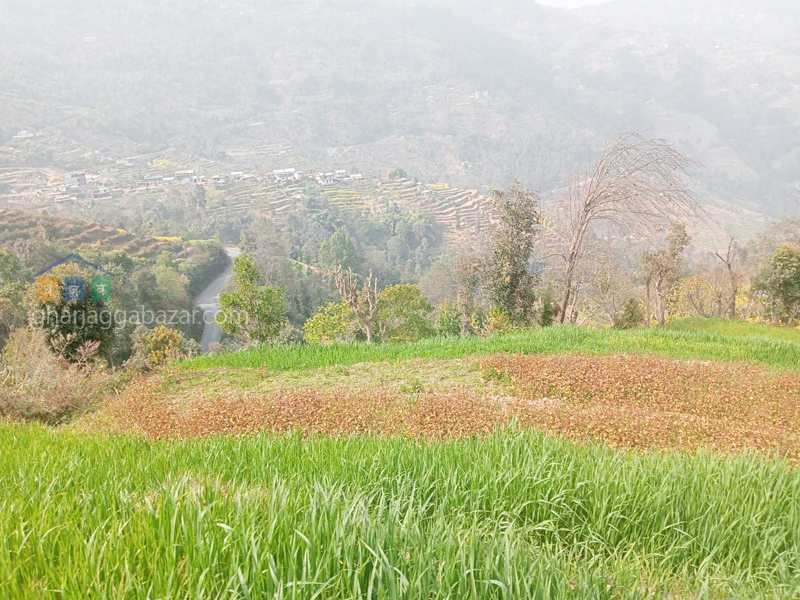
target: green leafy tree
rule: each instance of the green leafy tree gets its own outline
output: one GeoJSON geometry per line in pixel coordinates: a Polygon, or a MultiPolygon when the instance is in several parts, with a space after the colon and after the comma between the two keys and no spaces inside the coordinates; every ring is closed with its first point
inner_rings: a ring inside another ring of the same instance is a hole
{"type": "Polygon", "coordinates": [[[793,325],[795,320],[800,312],[800,247],[790,243],[784,243],[779,246],[759,273],[755,282],[756,287],[768,295],[772,308],[773,320],[777,320],[780,312],[789,325],[793,325]]]}
{"type": "Polygon", "coordinates": [[[283,328],[288,308],[283,289],[262,285],[263,277],[248,254],[243,254],[234,261],[233,269],[236,279],[236,291],[222,295],[220,299],[220,312],[217,316],[217,322],[222,330],[244,343],[269,343],[275,341],[283,328]]]}
{"type": "Polygon", "coordinates": [[[539,225],[539,198],[535,192],[525,189],[515,181],[509,191],[494,190],[493,203],[498,215],[498,221],[493,230],[490,255],[486,261],[483,271],[485,292],[491,304],[501,310],[517,325],[528,325],[534,313],[535,296],[534,287],[537,279],[529,272],[529,264],[533,252],[539,225]]]}
{"type": "MultiPolygon", "coordinates": [[[[673,223],[666,239],[667,245],[665,249],[645,252],[642,261],[646,277],[647,296],[649,300],[651,292],[654,292],[656,303],[656,314],[659,326],[664,327],[666,323],[667,298],[679,279],[684,266],[684,252],[689,243],[690,238],[683,223],[673,223]]],[[[649,302],[646,313],[649,322],[649,302]]]]}
{"type": "Polygon", "coordinates": [[[358,328],[358,323],[355,313],[344,301],[338,303],[330,303],[306,321],[303,330],[303,336],[305,341],[312,344],[322,344],[327,345],[337,343],[351,342],[355,340],[358,328]]]}
{"type": "Polygon", "coordinates": [[[356,273],[363,273],[366,264],[364,256],[351,237],[343,230],[339,229],[330,237],[323,242],[320,248],[319,257],[319,263],[321,267],[327,270],[332,270],[339,266],[346,270],[351,269],[356,273]]]}
{"type": "Polygon", "coordinates": [[[422,295],[419,286],[409,284],[390,286],[383,290],[379,297],[378,324],[382,339],[386,342],[399,342],[412,341],[435,336],[437,332],[431,323],[433,307],[422,295]]]}

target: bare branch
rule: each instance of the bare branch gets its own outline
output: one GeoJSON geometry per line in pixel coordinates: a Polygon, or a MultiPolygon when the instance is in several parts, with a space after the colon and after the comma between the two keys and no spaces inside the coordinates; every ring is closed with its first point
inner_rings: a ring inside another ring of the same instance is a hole
{"type": "Polygon", "coordinates": [[[573,290],[575,269],[585,255],[587,236],[595,223],[604,222],[627,232],[637,231],[642,235],[651,234],[664,229],[679,216],[696,212],[699,206],[689,187],[687,174],[699,166],[697,162],[683,155],[665,140],[644,138],[637,133],[625,133],[612,138],[606,145],[591,174],[584,177],[571,176],[564,195],[557,208],[558,220],[562,223],[565,261],[565,290],[560,318],[563,324],[573,290]]]}
{"type": "Polygon", "coordinates": [[[360,327],[366,336],[368,344],[372,342],[375,324],[378,313],[378,281],[371,270],[362,289],[359,291],[357,280],[351,267],[345,273],[340,265],[333,269],[334,284],[341,298],[354,312],[359,322],[360,327]]]}

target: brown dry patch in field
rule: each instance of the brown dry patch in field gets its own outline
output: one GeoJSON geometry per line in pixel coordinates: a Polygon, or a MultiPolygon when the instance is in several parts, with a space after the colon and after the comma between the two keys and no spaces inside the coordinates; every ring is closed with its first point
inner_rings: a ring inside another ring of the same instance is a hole
{"type": "Polygon", "coordinates": [[[599,440],[618,448],[696,450],[701,447],[728,452],[756,450],[783,455],[795,461],[800,460],[800,377],[793,373],[767,371],[747,365],[692,361],[680,361],[633,355],[596,357],[594,356],[492,357],[482,363],[490,372],[510,379],[516,396],[513,413],[520,422],[572,438],[599,440]],[[540,403],[542,398],[556,399],[561,402],[540,403]]]}
{"type": "Polygon", "coordinates": [[[159,377],[138,379],[119,396],[108,401],[100,412],[82,419],[75,427],[81,431],[129,432],[143,435],[151,439],[174,438],[186,439],[214,435],[249,435],[264,430],[276,432],[301,431],[305,434],[402,436],[430,438],[456,437],[487,433],[504,420],[505,404],[467,391],[403,393],[391,388],[305,388],[283,389],[268,393],[233,390],[217,395],[214,399],[204,400],[198,391],[192,402],[180,397],[166,397],[158,392],[164,381],[159,377]]]}
{"type": "Polygon", "coordinates": [[[349,367],[317,386],[302,377],[291,387],[289,374],[267,384],[225,385],[174,387],[173,372],[138,380],[94,415],[85,418],[76,426],[82,430],[137,433],[153,439],[202,437],[212,435],[248,435],[263,431],[300,431],[305,434],[405,436],[432,439],[485,434],[514,420],[524,426],[542,429],[571,439],[601,441],[617,448],[697,451],[700,447],[725,452],[752,450],[781,455],[800,462],[800,377],[791,373],[767,371],[749,366],[680,361],[640,356],[498,356],[481,360],[482,369],[476,372],[474,360],[453,362],[469,376],[446,379],[452,386],[430,385],[436,373],[448,372],[441,363],[420,378],[406,378],[407,373],[422,374],[412,366],[373,365],[349,367]],[[396,378],[374,378],[373,368],[395,369],[396,378]]]}

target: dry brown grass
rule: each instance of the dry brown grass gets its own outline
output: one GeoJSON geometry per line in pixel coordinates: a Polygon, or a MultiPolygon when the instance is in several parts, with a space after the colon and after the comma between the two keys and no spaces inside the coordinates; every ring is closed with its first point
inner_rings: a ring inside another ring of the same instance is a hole
{"type": "MultiPolygon", "coordinates": [[[[72,363],[49,350],[42,331],[27,329],[17,329],[12,335],[0,358],[0,418],[37,421],[53,425],[61,424],[98,404],[106,394],[110,393],[119,382],[122,374],[106,368],[103,362],[96,355],[98,344],[86,344],[78,350],[77,361],[72,363]]],[[[68,343],[69,338],[63,338],[63,347],[68,343]]]]}
{"type": "Polygon", "coordinates": [[[264,430],[277,432],[300,431],[306,434],[405,436],[432,439],[484,434],[513,420],[523,426],[537,428],[578,440],[599,440],[617,448],[697,450],[702,447],[725,452],[752,450],[779,454],[800,462],[800,378],[790,373],[766,371],[750,366],[668,360],[637,356],[565,356],[498,356],[482,360],[483,374],[490,384],[484,387],[457,385],[449,389],[393,385],[366,386],[358,367],[352,368],[355,386],[340,378],[328,387],[285,386],[267,391],[216,388],[208,392],[196,387],[165,394],[165,374],[139,379],[118,397],[108,402],[102,411],[82,421],[81,429],[140,433],[150,438],[190,438],[221,434],[248,435],[264,430]]]}
{"type": "Polygon", "coordinates": [[[696,450],[701,447],[728,452],[750,449],[783,455],[795,461],[800,460],[800,380],[795,373],[766,371],[747,365],[678,361],[642,356],[624,355],[600,357],[578,356],[497,357],[484,361],[487,367],[511,379],[516,395],[514,414],[523,423],[576,439],[596,439],[619,448],[696,450]],[[550,398],[556,402],[541,403],[541,398],[550,398]]]}

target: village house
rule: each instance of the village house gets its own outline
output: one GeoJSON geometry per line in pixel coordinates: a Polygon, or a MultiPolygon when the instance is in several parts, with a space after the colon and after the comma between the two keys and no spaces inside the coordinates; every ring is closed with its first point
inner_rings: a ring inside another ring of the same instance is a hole
{"type": "Polygon", "coordinates": [[[85,186],[87,183],[87,178],[85,173],[81,172],[75,172],[65,175],[65,186],[85,186]]]}
{"type": "Polygon", "coordinates": [[[287,182],[300,180],[301,175],[296,169],[292,168],[288,168],[286,169],[274,170],[273,175],[277,183],[287,183],[287,182]]]}

